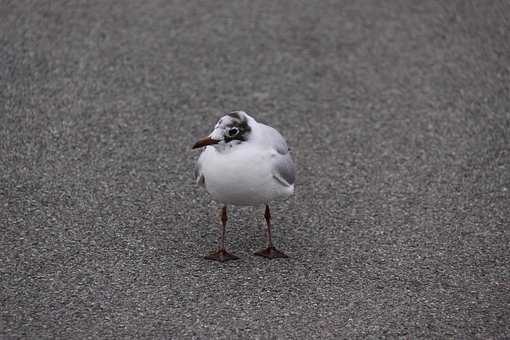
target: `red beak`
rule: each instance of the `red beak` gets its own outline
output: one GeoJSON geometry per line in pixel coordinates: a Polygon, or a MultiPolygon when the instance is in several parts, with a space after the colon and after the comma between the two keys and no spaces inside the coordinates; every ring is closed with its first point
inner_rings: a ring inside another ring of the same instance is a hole
{"type": "Polygon", "coordinates": [[[193,145],[192,149],[204,147],[204,146],[216,144],[220,142],[219,140],[216,140],[209,137],[207,137],[200,140],[196,143],[193,145]]]}

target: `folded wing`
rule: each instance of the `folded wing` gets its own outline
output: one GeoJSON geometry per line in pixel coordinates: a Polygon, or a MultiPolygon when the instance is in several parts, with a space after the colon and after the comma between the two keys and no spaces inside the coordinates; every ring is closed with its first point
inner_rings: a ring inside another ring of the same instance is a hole
{"type": "Polygon", "coordinates": [[[273,164],[273,177],[284,186],[292,186],[295,182],[295,167],[293,162],[288,153],[287,155],[283,155],[274,157],[273,164]]]}
{"type": "Polygon", "coordinates": [[[202,172],[201,171],[202,155],[201,155],[195,164],[194,170],[194,174],[195,180],[198,185],[206,187],[205,186],[205,178],[202,172]]]}

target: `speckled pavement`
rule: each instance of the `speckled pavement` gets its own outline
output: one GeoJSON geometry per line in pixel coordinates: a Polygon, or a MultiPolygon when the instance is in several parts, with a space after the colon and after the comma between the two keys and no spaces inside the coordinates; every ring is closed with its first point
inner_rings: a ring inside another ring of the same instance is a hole
{"type": "Polygon", "coordinates": [[[510,146],[510,4],[505,1],[296,1],[223,1],[0,1],[0,293],[0,338],[5,339],[165,338],[312,339],[339,338],[508,338],[510,334],[510,146]],[[252,255],[263,246],[263,209],[231,208],[227,236],[228,249],[241,259],[220,265],[201,258],[215,247],[218,224],[216,206],[193,181],[192,169],[199,152],[190,149],[223,112],[241,108],[280,130],[290,145],[299,170],[295,197],[272,206],[275,245],[291,258],[271,261],[252,255]]]}

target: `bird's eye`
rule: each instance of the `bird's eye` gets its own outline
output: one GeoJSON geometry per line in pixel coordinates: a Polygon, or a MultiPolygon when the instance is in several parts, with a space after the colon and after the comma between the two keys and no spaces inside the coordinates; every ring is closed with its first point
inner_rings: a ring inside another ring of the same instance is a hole
{"type": "Polygon", "coordinates": [[[239,133],[239,129],[235,127],[231,128],[230,128],[227,133],[229,137],[233,137],[237,135],[239,133]]]}

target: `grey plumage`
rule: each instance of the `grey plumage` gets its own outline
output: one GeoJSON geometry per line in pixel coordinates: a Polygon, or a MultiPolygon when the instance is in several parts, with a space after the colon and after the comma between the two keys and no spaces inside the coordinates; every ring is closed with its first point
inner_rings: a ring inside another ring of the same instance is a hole
{"type": "Polygon", "coordinates": [[[265,136],[265,140],[269,142],[272,148],[273,147],[280,155],[285,155],[289,153],[289,148],[285,140],[281,134],[275,129],[267,125],[259,123],[259,126],[263,128],[263,132],[265,136]]]}
{"type": "Polygon", "coordinates": [[[278,153],[272,154],[273,177],[280,183],[285,186],[290,186],[294,184],[296,176],[295,173],[295,166],[290,155],[290,150],[283,136],[275,129],[264,124],[259,123],[264,137],[264,141],[272,147],[278,153]]]}
{"type": "Polygon", "coordinates": [[[200,169],[201,164],[200,162],[196,162],[195,164],[194,171],[194,177],[197,184],[201,186],[205,186],[205,178],[202,173],[200,169]]]}
{"type": "Polygon", "coordinates": [[[273,157],[273,177],[279,182],[285,186],[292,186],[295,182],[295,166],[288,152],[284,155],[278,154],[273,157]]]}

